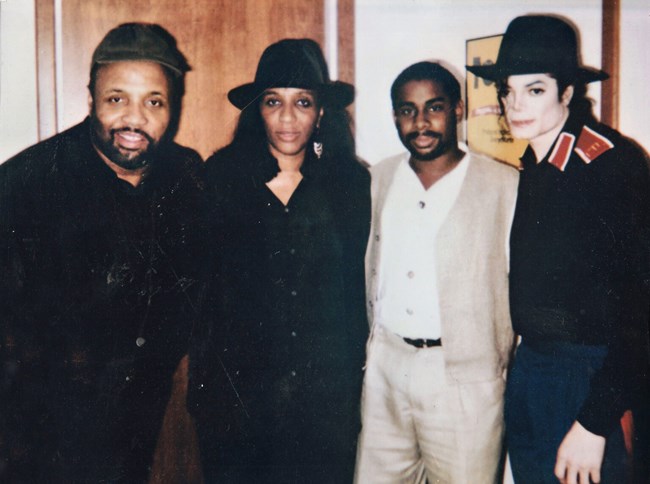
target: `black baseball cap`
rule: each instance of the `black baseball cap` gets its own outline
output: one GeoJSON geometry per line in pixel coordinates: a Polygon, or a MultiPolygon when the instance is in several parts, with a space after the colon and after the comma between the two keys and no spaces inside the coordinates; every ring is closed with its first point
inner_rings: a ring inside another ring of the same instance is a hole
{"type": "Polygon", "coordinates": [[[191,69],[184,56],[177,47],[175,38],[166,30],[158,24],[140,23],[125,23],[109,31],[94,51],[92,59],[92,67],[96,64],[104,64],[122,61],[135,61],[139,60],[156,62],[171,69],[176,75],[182,76],[191,69]]]}

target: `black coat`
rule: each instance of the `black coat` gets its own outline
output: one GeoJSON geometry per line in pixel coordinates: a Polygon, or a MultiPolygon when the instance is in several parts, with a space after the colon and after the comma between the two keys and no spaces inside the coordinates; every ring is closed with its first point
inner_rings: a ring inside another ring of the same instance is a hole
{"type": "Polygon", "coordinates": [[[517,201],[511,236],[510,304],[514,330],[529,342],[564,342],[607,346],[608,352],[602,368],[595,372],[590,383],[590,391],[577,420],[589,431],[606,437],[616,427],[623,412],[630,407],[640,388],[647,385],[648,353],[648,312],[650,305],[650,176],[645,153],[633,142],[607,126],[571,114],[550,153],[538,164],[531,147],[524,154],[517,201]]]}
{"type": "Polygon", "coordinates": [[[308,154],[301,171],[304,177],[285,208],[264,184],[278,167],[266,149],[256,151],[229,146],[206,161],[208,206],[215,259],[211,268],[213,288],[205,312],[205,330],[192,348],[189,403],[196,420],[207,479],[231,482],[351,482],[359,423],[359,405],[365,342],[369,331],[365,314],[363,262],[370,220],[369,174],[354,160],[319,160],[308,154]]]}
{"type": "Polygon", "coordinates": [[[140,482],[145,481],[170,391],[172,375],[182,355],[186,353],[193,316],[194,290],[199,287],[191,256],[195,253],[193,232],[198,209],[200,157],[193,151],[171,143],[154,159],[150,173],[136,189],[120,179],[101,160],[91,144],[87,121],[28,149],[0,166],[1,294],[3,383],[1,400],[2,448],[7,479],[34,482],[140,482]]]}

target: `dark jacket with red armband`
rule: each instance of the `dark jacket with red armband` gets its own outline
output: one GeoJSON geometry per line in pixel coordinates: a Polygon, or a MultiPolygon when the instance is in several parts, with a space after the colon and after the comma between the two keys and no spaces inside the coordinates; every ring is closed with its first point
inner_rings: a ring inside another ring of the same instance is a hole
{"type": "Polygon", "coordinates": [[[605,125],[583,121],[572,113],[546,158],[537,163],[531,147],[524,153],[518,198],[518,206],[512,229],[510,287],[512,320],[516,332],[529,342],[567,342],[588,345],[606,345],[608,351],[603,367],[595,373],[591,381],[589,394],[577,419],[588,431],[605,436],[609,434],[625,410],[631,407],[635,393],[645,386],[648,363],[648,322],[650,275],[650,183],[647,154],[632,141],[605,125]]]}

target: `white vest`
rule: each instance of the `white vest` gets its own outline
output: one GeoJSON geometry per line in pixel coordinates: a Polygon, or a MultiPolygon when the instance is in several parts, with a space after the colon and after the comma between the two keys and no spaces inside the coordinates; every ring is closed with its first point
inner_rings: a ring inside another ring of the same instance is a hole
{"type": "MultiPolygon", "coordinates": [[[[459,382],[486,381],[494,379],[502,375],[507,366],[514,341],[509,311],[508,290],[508,257],[506,253],[514,209],[518,182],[518,172],[513,168],[471,153],[468,170],[456,202],[440,229],[437,241],[437,277],[444,359],[448,376],[459,382]]],[[[372,221],[370,237],[366,254],[366,284],[368,317],[372,329],[373,321],[373,304],[377,297],[377,266],[381,249],[381,210],[394,173],[402,157],[396,156],[371,167],[372,221]]]]}

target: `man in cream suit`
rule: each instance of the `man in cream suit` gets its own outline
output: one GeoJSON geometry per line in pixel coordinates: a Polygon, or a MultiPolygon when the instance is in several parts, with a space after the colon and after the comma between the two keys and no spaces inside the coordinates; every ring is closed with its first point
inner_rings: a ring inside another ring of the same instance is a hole
{"type": "Polygon", "coordinates": [[[394,119],[398,134],[409,153],[385,160],[372,168],[372,230],[366,256],[367,305],[371,325],[362,403],[363,430],[360,437],[355,481],[369,484],[413,482],[426,478],[429,482],[491,484],[497,479],[502,452],[504,375],[514,342],[508,306],[508,242],[518,182],[517,170],[472,153],[457,141],[457,125],[464,115],[459,83],[448,70],[436,63],[420,62],[405,69],[394,82],[391,91],[394,119]]]}

